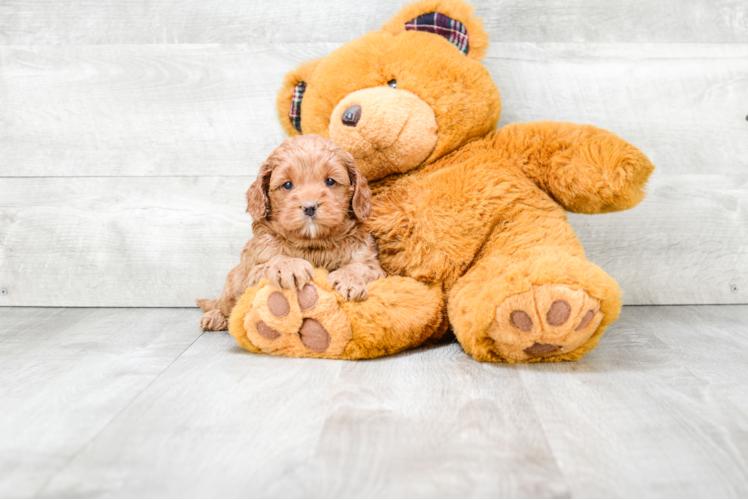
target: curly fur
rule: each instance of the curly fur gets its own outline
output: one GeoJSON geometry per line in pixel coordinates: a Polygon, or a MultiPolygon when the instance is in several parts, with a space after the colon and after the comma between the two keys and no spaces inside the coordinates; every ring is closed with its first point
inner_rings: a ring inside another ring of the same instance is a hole
{"type": "MultiPolygon", "coordinates": [[[[349,347],[356,358],[373,357],[415,346],[409,327],[388,320],[366,321],[366,336],[358,330],[362,318],[384,317],[384,313],[407,309],[407,318],[421,317],[428,341],[441,335],[444,307],[452,330],[466,351],[479,361],[535,362],[578,359],[596,346],[600,337],[621,311],[621,292],[613,279],[586,258],[583,247],[567,219],[566,211],[593,214],[629,209],[644,199],[646,182],[655,167],[640,150],[610,132],[588,125],[554,122],[515,123],[496,130],[502,110],[499,90],[481,60],[489,40],[471,6],[460,0],[419,0],[405,6],[379,31],[370,32],[337,48],[328,56],[306,63],[289,73],[278,95],[277,104],[282,125],[292,135],[297,133],[289,117],[295,85],[302,80],[306,85],[300,109],[302,131],[332,138],[352,155],[373,192],[372,215],[365,225],[378,243],[382,267],[389,273],[415,279],[428,287],[417,294],[392,277],[378,281],[370,290],[372,298],[387,297],[386,308],[377,300],[342,306],[353,328],[349,347]],[[467,29],[470,49],[467,56],[440,34],[405,30],[405,23],[423,14],[438,12],[462,23],[467,29]],[[348,107],[359,105],[359,122],[342,121],[348,107]],[[439,290],[443,301],[424,299],[439,290]]],[[[273,350],[273,354],[316,356],[300,347],[294,351],[273,350]]],[[[331,336],[343,338],[330,324],[331,336]]],[[[330,350],[325,357],[345,357],[330,350]]]]}
{"type": "Polygon", "coordinates": [[[358,173],[353,158],[329,139],[310,134],[287,139],[275,150],[261,167],[257,178],[247,192],[247,210],[253,217],[253,237],[244,247],[239,264],[229,273],[219,300],[197,300],[198,305],[205,311],[200,325],[207,330],[224,330],[228,328],[227,320],[237,300],[247,288],[254,286],[264,278],[278,288],[301,288],[314,278],[314,266],[332,271],[327,279],[345,299],[362,300],[367,297],[367,284],[385,275],[379,265],[374,241],[362,225],[371,212],[371,194],[366,179],[358,173]],[[305,214],[305,209],[315,209],[312,216],[305,214]]]}

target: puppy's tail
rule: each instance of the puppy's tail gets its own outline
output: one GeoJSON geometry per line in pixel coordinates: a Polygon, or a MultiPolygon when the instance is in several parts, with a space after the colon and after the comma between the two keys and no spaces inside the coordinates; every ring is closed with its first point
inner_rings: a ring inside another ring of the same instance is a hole
{"type": "Polygon", "coordinates": [[[218,300],[200,299],[196,299],[196,303],[204,312],[208,312],[213,310],[217,308],[218,300]]]}

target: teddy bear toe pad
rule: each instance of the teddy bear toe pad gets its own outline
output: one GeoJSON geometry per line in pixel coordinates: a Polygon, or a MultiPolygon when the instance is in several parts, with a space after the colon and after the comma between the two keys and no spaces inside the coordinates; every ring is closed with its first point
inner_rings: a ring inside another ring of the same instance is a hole
{"type": "Polygon", "coordinates": [[[315,286],[311,284],[306,284],[298,293],[297,297],[300,308],[302,311],[306,311],[312,309],[317,305],[319,298],[315,286]]]}
{"type": "Polygon", "coordinates": [[[528,291],[508,297],[497,307],[495,320],[491,324],[487,333],[496,343],[503,354],[517,361],[526,361],[536,359],[546,359],[556,355],[572,352],[586,342],[594,334],[604,315],[600,311],[600,301],[590,296],[583,290],[575,290],[565,285],[555,284],[546,284],[532,287],[528,291]]]}
{"type": "Polygon", "coordinates": [[[270,340],[274,340],[280,337],[282,334],[278,331],[274,329],[269,326],[263,321],[259,321],[256,325],[257,333],[264,338],[270,340]]]}
{"type": "Polygon", "coordinates": [[[279,290],[271,286],[265,286],[258,291],[253,300],[251,309],[244,319],[244,326],[248,340],[262,351],[272,354],[299,357],[331,357],[340,355],[352,337],[351,325],[333,293],[321,289],[310,282],[301,291],[289,290],[279,290]]]}
{"type": "MultiPolygon", "coordinates": [[[[322,352],[327,350],[331,342],[330,334],[318,320],[311,318],[303,318],[301,326],[298,330],[298,334],[301,344],[311,351],[322,352]]],[[[275,291],[270,294],[267,300],[267,310],[274,316],[279,319],[285,318],[291,310],[290,303],[281,292],[275,291]]],[[[308,311],[314,308],[318,302],[318,296],[315,285],[308,284],[296,295],[300,311],[308,311]]],[[[262,337],[271,341],[280,338],[283,334],[279,331],[271,327],[264,321],[260,320],[255,326],[257,333],[262,337]]]]}
{"type": "Polygon", "coordinates": [[[276,291],[271,293],[267,301],[267,308],[272,314],[278,318],[282,318],[288,315],[290,311],[290,306],[288,301],[281,292],[276,291]]]}

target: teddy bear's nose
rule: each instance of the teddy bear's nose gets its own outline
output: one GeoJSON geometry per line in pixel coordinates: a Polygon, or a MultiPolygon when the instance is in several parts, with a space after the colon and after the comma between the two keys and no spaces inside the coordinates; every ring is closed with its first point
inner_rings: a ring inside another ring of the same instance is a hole
{"type": "Polygon", "coordinates": [[[345,110],[342,116],[342,121],[345,126],[355,127],[361,118],[362,110],[361,106],[356,104],[349,107],[345,110]]]}

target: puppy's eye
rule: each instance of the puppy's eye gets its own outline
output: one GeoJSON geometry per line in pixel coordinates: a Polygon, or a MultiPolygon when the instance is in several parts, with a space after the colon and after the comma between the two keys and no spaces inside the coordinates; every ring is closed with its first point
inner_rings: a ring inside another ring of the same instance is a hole
{"type": "Polygon", "coordinates": [[[328,186],[333,186],[338,183],[334,180],[335,179],[329,178],[325,180],[325,185],[328,186]]]}
{"type": "Polygon", "coordinates": [[[393,79],[387,82],[388,87],[389,86],[393,88],[397,88],[397,81],[394,79],[393,79]]]}
{"type": "Polygon", "coordinates": [[[283,188],[287,190],[291,190],[293,187],[293,186],[292,182],[288,181],[282,185],[283,188]]]}

